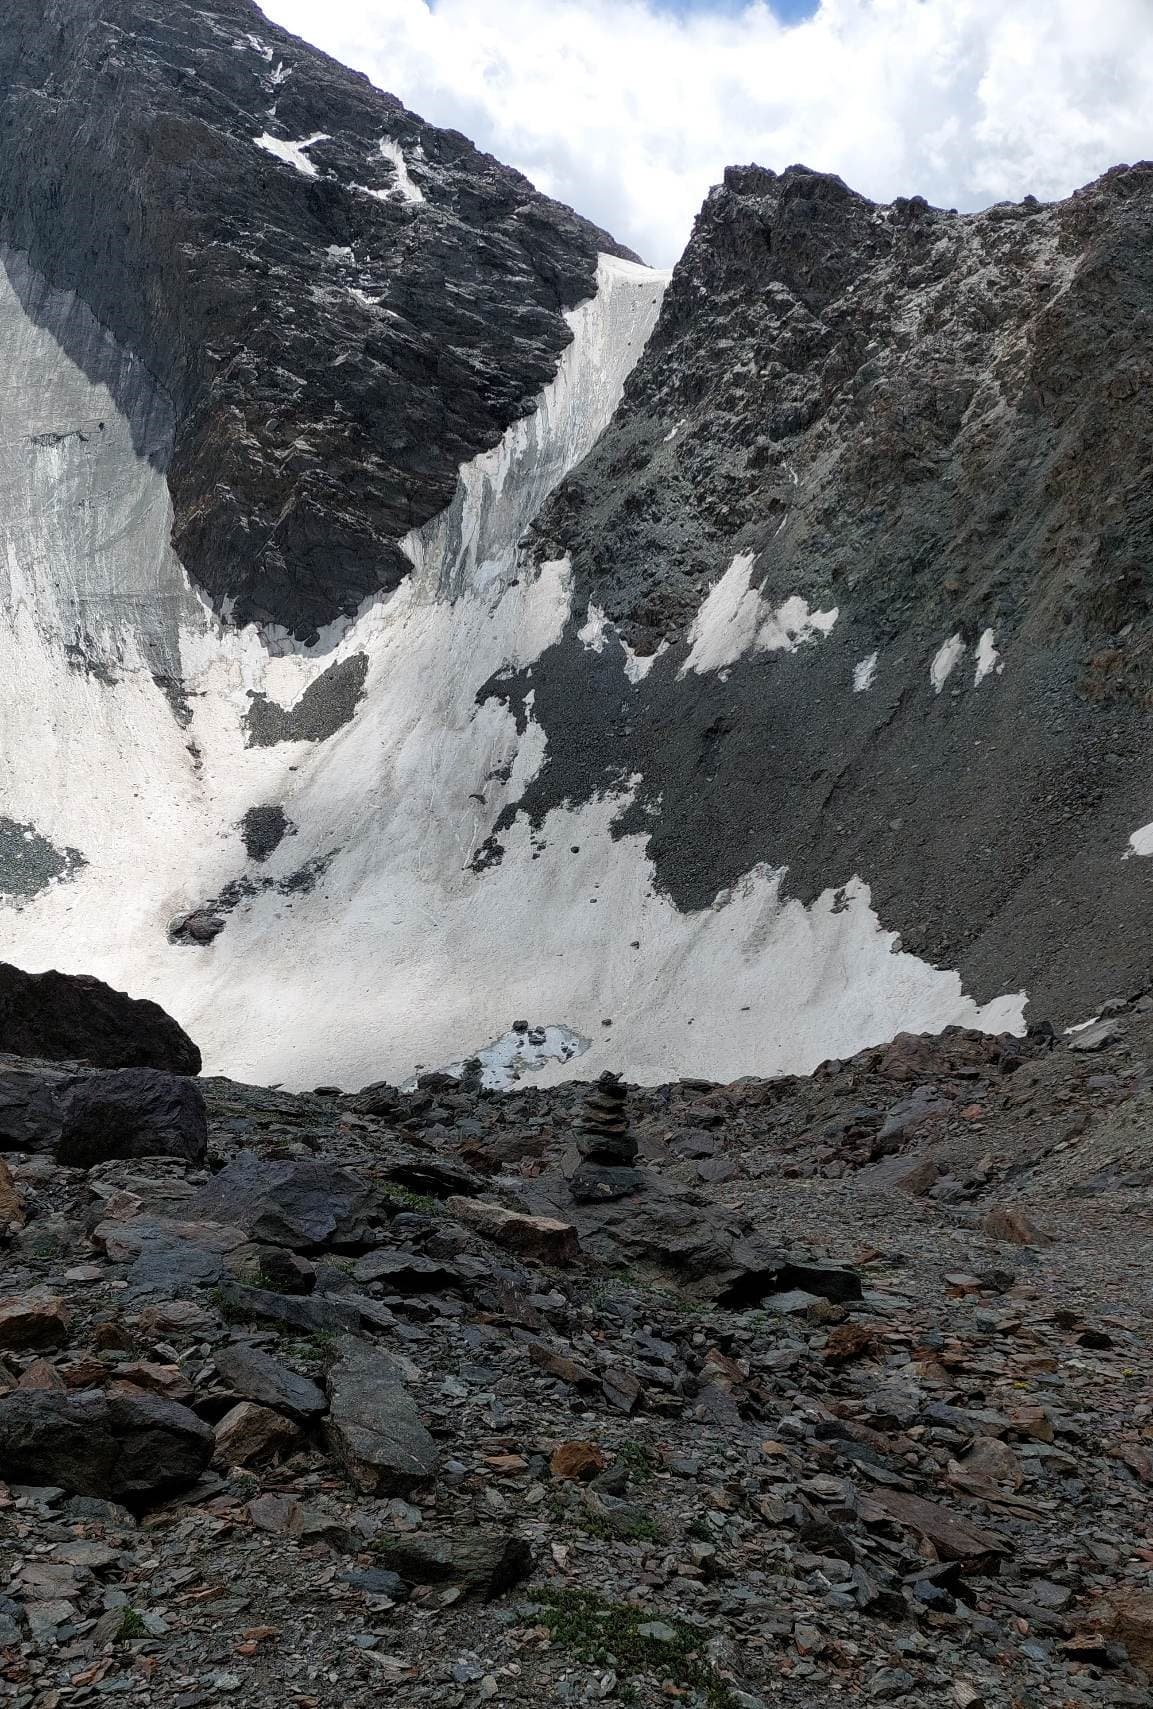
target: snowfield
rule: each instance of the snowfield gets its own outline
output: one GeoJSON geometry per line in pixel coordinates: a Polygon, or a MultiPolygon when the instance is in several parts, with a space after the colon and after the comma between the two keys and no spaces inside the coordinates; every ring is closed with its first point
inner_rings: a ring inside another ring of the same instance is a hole
{"type": "MultiPolygon", "coordinates": [[[[537,409],[463,470],[454,504],[405,543],[414,575],[305,653],[278,636],[231,628],[194,592],[169,546],[171,515],[163,470],[172,417],[146,374],[71,298],[49,291],[10,255],[0,278],[0,578],[0,818],[31,830],[32,846],[77,853],[33,895],[20,894],[0,836],[1,954],[32,970],[86,971],[162,1003],[201,1044],[207,1072],[300,1087],[396,1079],[482,1051],[492,1084],[534,1068],[543,1082],[618,1068],[640,1082],[802,1071],[908,1028],[1020,1028],[1025,995],[1010,993],[979,1009],[955,975],[903,953],[872,911],[867,883],[857,878],[808,907],[780,900],[781,873],[759,868],[701,912],[683,915],[655,887],[642,836],[611,837],[622,796],[556,810],[537,833],[522,819],[502,834],[504,860],[481,870],[471,865],[505,806],[517,800],[544,760],[545,732],[477,691],[500,670],[529,668],[567,627],[573,593],[566,559],[531,568],[516,545],[546,495],[604,429],[656,318],[665,275],[604,257],[596,296],[570,314],[574,337],[537,409]],[[169,942],[168,924],[243,879],[248,885],[210,945],[169,942]],[[291,829],[264,862],[248,860],[240,825],[250,808],[279,804],[291,829]],[[255,739],[259,707],[295,708],[313,690],[295,723],[320,739],[255,739]],[[518,1019],[545,1036],[539,1048],[511,1030],[518,1019]]],[[[748,650],[817,645],[838,617],[793,600],[772,612],[749,586],[750,565],[738,560],[702,609],[686,670],[714,670],[748,650]]],[[[939,690],[960,654],[950,641],[933,664],[939,690]]],[[[604,619],[590,610],[582,636],[591,651],[603,644],[604,619]]],[[[995,662],[991,634],[977,658],[981,675],[995,662]]],[[[855,687],[867,688],[876,661],[862,661],[855,687]]]]}

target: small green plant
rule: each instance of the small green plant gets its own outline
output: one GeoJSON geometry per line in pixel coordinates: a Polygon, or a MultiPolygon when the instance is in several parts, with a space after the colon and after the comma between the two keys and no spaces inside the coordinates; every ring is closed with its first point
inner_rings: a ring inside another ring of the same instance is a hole
{"type": "Polygon", "coordinates": [[[441,1205],[435,1198],[417,1193],[393,1183],[385,1183],[381,1189],[384,1197],[399,1208],[431,1216],[441,1215],[441,1205]]]}
{"type": "Polygon", "coordinates": [[[135,1610],[131,1608],[124,1608],[122,1618],[116,1636],[116,1642],[123,1642],[148,1636],[147,1628],[141,1615],[135,1610]]]}
{"type": "Polygon", "coordinates": [[[651,1483],[657,1467],[657,1461],[651,1450],[645,1444],[631,1440],[627,1440],[619,1445],[616,1451],[617,1459],[625,1466],[632,1481],[639,1484],[651,1483]]]}
{"type": "Polygon", "coordinates": [[[643,1673],[703,1693],[708,1709],[735,1709],[735,1699],[727,1686],[717,1681],[703,1652],[706,1635],[686,1622],[631,1605],[607,1602],[594,1594],[580,1590],[548,1588],[535,1594],[540,1607],[539,1623],[548,1628],[553,1641],[589,1665],[612,1666],[626,1682],[629,1675],[643,1673]],[[645,1629],[656,1626],[672,1634],[669,1638],[645,1629]]]}

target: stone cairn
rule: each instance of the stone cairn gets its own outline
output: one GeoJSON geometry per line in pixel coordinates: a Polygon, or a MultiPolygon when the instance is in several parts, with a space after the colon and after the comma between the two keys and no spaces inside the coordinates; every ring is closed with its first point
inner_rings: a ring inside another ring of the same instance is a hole
{"type": "Polygon", "coordinates": [[[627,1090],[619,1075],[605,1070],[586,1096],[583,1111],[578,1124],[576,1142],[582,1161],[570,1183],[573,1198],[581,1202],[616,1199],[640,1190],[645,1184],[644,1171],[636,1167],[638,1148],[630,1129],[627,1106],[627,1090]]]}

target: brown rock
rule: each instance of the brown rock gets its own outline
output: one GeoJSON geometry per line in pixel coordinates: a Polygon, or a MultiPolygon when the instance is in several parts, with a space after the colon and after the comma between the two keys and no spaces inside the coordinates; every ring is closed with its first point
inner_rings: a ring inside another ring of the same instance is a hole
{"type": "Polygon", "coordinates": [[[531,1260],[552,1265],[568,1265],[580,1258],[580,1247],[576,1228],[557,1219],[525,1215],[491,1202],[463,1197],[452,1197],[445,1203],[448,1213],[496,1244],[531,1260]]]}
{"type": "Polygon", "coordinates": [[[972,1568],[995,1566],[1002,1555],[1010,1551],[1011,1546],[1004,1537],[972,1525],[945,1507],[910,1494],[887,1489],[875,1489],[869,1492],[869,1500],[896,1522],[912,1530],[930,1542],[942,1560],[958,1561],[972,1568]]]}
{"type": "Polygon", "coordinates": [[[115,1372],[117,1381],[130,1384],[140,1391],[156,1394],[172,1400],[184,1402],[190,1399],[194,1391],[191,1384],[187,1381],[178,1366],[161,1364],[144,1361],[131,1361],[116,1365],[115,1372]]]}
{"type": "Polygon", "coordinates": [[[575,1360],[552,1351],[539,1342],[529,1346],[529,1356],[533,1363],[545,1372],[574,1387],[587,1390],[594,1390],[600,1386],[600,1380],[597,1375],[575,1360]]]}
{"type": "Polygon", "coordinates": [[[901,1192],[909,1196],[922,1196],[934,1186],[942,1172],[942,1166],[937,1156],[930,1154],[894,1155],[858,1172],[854,1184],[862,1190],[890,1192],[901,1192]]]}
{"type": "Polygon", "coordinates": [[[607,1459],[602,1449],[596,1443],[576,1440],[560,1444],[553,1452],[550,1458],[550,1472],[553,1477],[563,1481],[588,1482],[607,1467],[607,1459]]]}
{"type": "Polygon", "coordinates": [[[300,1439],[300,1429],[290,1420],[268,1408],[244,1400],[235,1406],[217,1423],[215,1434],[216,1442],[213,1459],[217,1466],[242,1466],[267,1459],[294,1448],[300,1439]]]}
{"type": "Polygon", "coordinates": [[[0,1231],[6,1227],[12,1231],[24,1227],[25,1218],[23,1197],[6,1162],[0,1157],[0,1231]]]}
{"type": "Polygon", "coordinates": [[[864,1324],[852,1320],[838,1325],[829,1332],[823,1352],[825,1360],[832,1363],[846,1363],[870,1353],[876,1345],[876,1336],[874,1331],[864,1324]]]}
{"type": "Polygon", "coordinates": [[[1052,1237],[1040,1230],[1022,1212],[1004,1207],[996,1207],[988,1212],[981,1220],[980,1227],[985,1234],[998,1241],[1025,1246],[1047,1246],[1052,1244],[1052,1237]]]}
{"type": "Polygon", "coordinates": [[[248,1519],[256,1528],[269,1534],[292,1537],[306,1543],[322,1543],[336,1549],[347,1550],[353,1546],[352,1536],[343,1525],[287,1496],[272,1494],[263,1494],[252,1501],[247,1508],[248,1519]]]}
{"type": "Polygon", "coordinates": [[[25,1295],[0,1298],[0,1349],[19,1350],[60,1345],[68,1339],[69,1320],[63,1300],[59,1297],[25,1295]]]}
{"type": "Polygon", "coordinates": [[[1134,1591],[1119,1593],[1112,1601],[1114,1635],[1124,1643],[1131,1660],[1148,1672],[1153,1672],[1153,1594],[1134,1591]]]}
{"type": "Polygon", "coordinates": [[[42,1358],[34,1360],[22,1373],[16,1386],[21,1389],[33,1389],[62,1391],[66,1386],[64,1380],[54,1365],[48,1360],[42,1358]]]}

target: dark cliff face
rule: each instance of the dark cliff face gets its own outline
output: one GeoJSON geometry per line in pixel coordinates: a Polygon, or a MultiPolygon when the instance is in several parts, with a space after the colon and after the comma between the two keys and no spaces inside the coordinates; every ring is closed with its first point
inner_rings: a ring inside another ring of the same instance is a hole
{"type": "Polygon", "coordinates": [[[1028,603],[1046,631],[1073,622],[1092,646],[1145,615],[1153,588],[1145,451],[1153,425],[1153,163],[1117,169],[1061,204],[1002,204],[976,216],[945,213],[916,198],[878,207],[829,176],[794,167],[779,175],[757,167],[731,168],[706,202],[666,296],[661,321],[630,383],[614,429],[554,497],[539,526],[568,545],[591,594],[642,651],[683,634],[709,584],[737,551],[755,551],[757,584],[869,613],[881,639],[917,617],[970,630],[1019,621],[1028,603]]]}
{"type": "Polygon", "coordinates": [[[168,474],[175,510],[175,546],[195,581],[237,621],[274,621],[304,640],[408,571],[395,542],[449,502],[460,463],[492,445],[550,379],[569,335],[563,312],[594,292],[597,249],[626,254],[610,238],[453,133],[428,125],[367,82],[269,23],[249,0],[218,0],[210,10],[143,0],[0,0],[0,240],[23,252],[52,284],[73,290],[158,379],[175,403],[177,437],[168,474]],[[296,144],[321,136],[287,162],[254,139],[296,144]]]}
{"type": "MultiPolygon", "coordinates": [[[[537,519],[537,551],[574,560],[574,614],[567,637],[533,668],[534,713],[548,732],[548,760],[519,809],[538,819],[552,806],[642,779],[619,829],[645,832],[660,884],[682,908],[702,908],[759,862],[788,869],[783,892],[807,901],[859,874],[906,949],[959,971],[976,998],[1026,987],[1036,1014],[1077,1021],[1105,996],[1144,987],[1153,957],[1153,862],[1126,856],[1129,834],[1153,818],[1148,758],[1153,690],[1153,508],[1147,471],[1153,412],[1153,164],[1116,169],[1061,204],[1021,203],[960,217],[912,200],[878,207],[824,174],[739,167],[709,196],[614,423],[537,519]],[[738,647],[722,668],[686,669],[696,613],[737,554],[747,554],[763,617],[795,596],[837,617],[828,635],[789,648],[738,647]],[[576,635],[589,602],[605,612],[624,643],[656,660],[640,682],[628,679],[619,645],[591,654],[576,635]]],[[[492,692],[514,697],[529,685],[503,681],[492,692]]]]}

